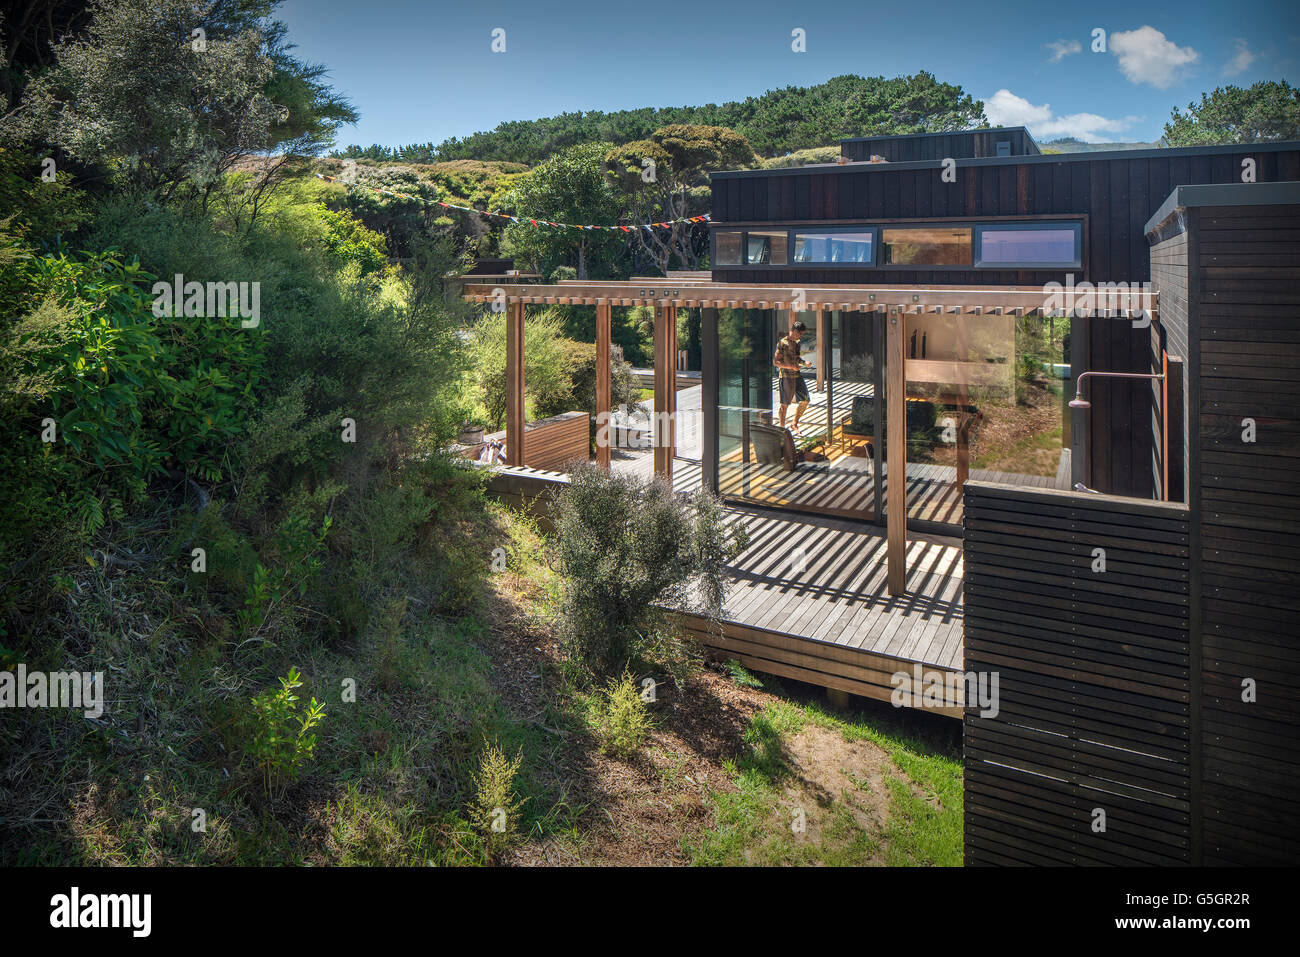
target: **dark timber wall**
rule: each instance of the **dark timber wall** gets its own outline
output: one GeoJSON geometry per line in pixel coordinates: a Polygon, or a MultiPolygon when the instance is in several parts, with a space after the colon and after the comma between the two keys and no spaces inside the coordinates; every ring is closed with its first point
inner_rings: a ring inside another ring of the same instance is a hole
{"type": "Polygon", "coordinates": [[[964,720],[965,858],[966,864],[1185,864],[1191,861],[1188,514],[1185,506],[1076,493],[965,483],[965,669],[999,675],[999,714],[989,718],[968,706],[964,720]],[[1093,572],[1096,548],[1104,549],[1105,571],[1093,572]],[[1104,813],[1105,831],[1094,830],[1098,810],[1104,813]]]}
{"type": "Polygon", "coordinates": [[[1186,280],[1186,307],[1166,321],[1171,342],[1186,338],[1190,376],[1187,463],[1192,512],[1193,580],[1202,656],[1199,672],[1203,811],[1203,861],[1207,864],[1295,863],[1300,857],[1300,799],[1295,788],[1300,760],[1300,452],[1300,184],[1263,187],[1257,184],[1178,190],[1151,224],[1153,270],[1186,280]],[[1255,701],[1243,700],[1246,683],[1255,685],[1255,701]],[[1247,420],[1254,421],[1254,442],[1246,441],[1247,420]]]}
{"type": "Polygon", "coordinates": [[[1000,672],[1001,713],[994,719],[965,714],[967,863],[1094,863],[1295,864],[1300,857],[1300,588],[1300,183],[1180,187],[1146,225],[1154,275],[1162,284],[1162,323],[1156,339],[1186,357],[1186,393],[1173,399],[1187,414],[1177,427],[1187,449],[1178,453],[1188,506],[967,483],[965,497],[965,669],[1000,672]],[[1094,834],[1083,818],[1092,806],[1107,809],[1107,836],[1094,834]],[[1107,572],[1093,573],[1090,558],[1094,547],[1106,549],[1107,572]]]}
{"type": "MultiPolygon", "coordinates": [[[[1300,148],[1290,143],[1082,154],[1058,154],[958,160],[954,184],[941,181],[939,161],[816,167],[717,173],[712,175],[712,216],[716,228],[736,225],[908,221],[1084,217],[1085,240],[1082,270],[1076,270],[1074,281],[1141,282],[1151,280],[1145,224],[1173,188],[1184,184],[1239,183],[1244,159],[1253,159],[1259,184],[1300,179],[1300,148]]],[[[1089,466],[1086,484],[1100,491],[1144,497],[1155,495],[1151,464],[1153,407],[1151,391],[1127,382],[1089,381],[1092,409],[1086,420],[1089,466]]],[[[1038,270],[836,269],[728,267],[713,270],[713,278],[725,282],[870,284],[1033,285],[1067,281],[1064,272],[1038,270]]],[[[1072,335],[1072,364],[1081,369],[1135,372],[1153,372],[1150,329],[1134,329],[1125,320],[1095,320],[1085,323],[1086,335],[1072,335]]]]}

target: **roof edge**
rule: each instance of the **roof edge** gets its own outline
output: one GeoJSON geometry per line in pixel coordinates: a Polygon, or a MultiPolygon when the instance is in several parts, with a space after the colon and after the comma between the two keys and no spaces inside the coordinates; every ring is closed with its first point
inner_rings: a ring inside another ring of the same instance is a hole
{"type": "Polygon", "coordinates": [[[1277,182],[1185,185],[1174,188],[1169,195],[1144,226],[1144,233],[1148,235],[1156,231],[1179,210],[1191,207],[1208,206],[1291,205],[1300,205],[1300,182],[1294,181],[1277,182]]]}
{"type": "MultiPolygon", "coordinates": [[[[990,166],[1123,159],[1136,160],[1166,157],[1205,156],[1291,151],[1300,151],[1300,141],[1278,141],[1265,143],[1163,148],[1135,150],[1045,154],[1026,154],[1008,157],[957,158],[957,166],[990,166]]],[[[841,174],[848,172],[874,172],[884,170],[907,171],[937,169],[940,164],[936,160],[875,163],[864,162],[742,170],[723,170],[709,173],[710,179],[725,179],[761,176],[792,175],[810,175],[818,173],[841,174]]]]}

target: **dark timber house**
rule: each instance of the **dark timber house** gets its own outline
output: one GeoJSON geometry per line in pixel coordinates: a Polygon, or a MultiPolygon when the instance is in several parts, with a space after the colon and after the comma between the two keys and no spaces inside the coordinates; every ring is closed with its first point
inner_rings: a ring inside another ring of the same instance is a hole
{"type": "MultiPolygon", "coordinates": [[[[549,482],[556,473],[529,475],[523,427],[523,325],[528,305],[596,305],[598,353],[608,349],[610,309],[638,305],[656,310],[655,471],[684,488],[700,483],[742,509],[758,543],[741,559],[722,632],[687,623],[715,651],[756,669],[898,704],[899,674],[912,667],[945,676],[997,675],[998,703],[923,701],[915,678],[902,702],[964,718],[967,863],[1294,863],[1300,856],[1300,804],[1293,787],[1300,754],[1300,345],[1300,143],[1044,155],[1023,128],[846,140],[839,164],[713,173],[710,273],[604,282],[466,284],[467,299],[505,302],[509,317],[510,483],[549,482]],[[677,459],[677,312],[697,310],[702,371],[698,460],[677,459]],[[782,409],[772,353],[796,317],[803,320],[811,402],[793,435],[793,406],[782,409]],[[891,463],[904,491],[891,496],[891,463]]],[[[597,410],[608,410],[608,380],[597,383],[597,410]]]]}

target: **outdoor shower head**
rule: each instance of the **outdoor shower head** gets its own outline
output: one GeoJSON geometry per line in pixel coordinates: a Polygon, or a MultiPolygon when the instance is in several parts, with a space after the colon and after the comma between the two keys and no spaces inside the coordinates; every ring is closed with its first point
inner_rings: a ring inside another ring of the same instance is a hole
{"type": "Polygon", "coordinates": [[[1091,407],[1091,403],[1083,397],[1083,384],[1085,379],[1091,376],[1115,378],[1158,380],[1163,380],[1165,376],[1164,372],[1151,374],[1145,373],[1134,373],[1095,371],[1090,370],[1080,374],[1076,382],[1076,397],[1068,403],[1070,408],[1087,410],[1091,407]]]}

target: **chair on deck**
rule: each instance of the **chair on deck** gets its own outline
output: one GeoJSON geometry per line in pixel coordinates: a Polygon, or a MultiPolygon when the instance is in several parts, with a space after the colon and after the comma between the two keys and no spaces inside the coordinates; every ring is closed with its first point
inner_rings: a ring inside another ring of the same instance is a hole
{"type": "Polygon", "coordinates": [[[758,464],[779,464],[787,471],[793,471],[797,463],[797,458],[792,437],[788,431],[777,426],[755,422],[749,425],[750,439],[754,449],[755,459],[758,464]]]}

